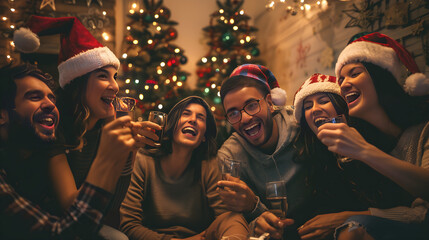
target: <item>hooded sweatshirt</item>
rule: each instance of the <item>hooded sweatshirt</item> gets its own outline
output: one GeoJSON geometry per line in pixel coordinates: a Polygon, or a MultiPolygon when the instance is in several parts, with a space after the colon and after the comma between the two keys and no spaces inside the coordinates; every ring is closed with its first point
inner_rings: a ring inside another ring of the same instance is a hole
{"type": "Polygon", "coordinates": [[[218,160],[228,158],[236,160],[241,162],[240,175],[240,179],[246,183],[259,198],[258,202],[254,210],[245,214],[246,219],[250,222],[264,212],[268,210],[269,204],[266,198],[266,182],[282,180],[286,182],[286,190],[288,206],[287,217],[294,219],[296,224],[301,224],[310,218],[314,210],[314,204],[312,204],[312,190],[306,183],[307,172],[303,164],[294,161],[296,151],[292,145],[298,133],[299,128],[293,116],[293,111],[290,107],[286,107],[272,118],[277,124],[279,132],[279,136],[277,146],[275,150],[272,154],[265,154],[256,147],[247,142],[246,139],[235,132],[226,140],[218,152],[218,160]]]}

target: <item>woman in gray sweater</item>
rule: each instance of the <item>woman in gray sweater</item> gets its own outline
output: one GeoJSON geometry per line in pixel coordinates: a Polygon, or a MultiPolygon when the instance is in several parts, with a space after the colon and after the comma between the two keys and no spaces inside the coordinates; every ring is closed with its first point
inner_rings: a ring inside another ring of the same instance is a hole
{"type": "Polygon", "coordinates": [[[221,177],[217,162],[214,156],[217,150],[215,141],[216,131],[216,124],[208,104],[199,97],[192,96],[182,100],[173,107],[169,114],[160,147],[154,151],[146,151],[142,149],[137,155],[130,186],[121,207],[121,229],[131,239],[224,239],[246,239],[248,234],[247,223],[240,214],[228,212],[221,204],[221,200],[216,190],[217,184],[221,177]]]}

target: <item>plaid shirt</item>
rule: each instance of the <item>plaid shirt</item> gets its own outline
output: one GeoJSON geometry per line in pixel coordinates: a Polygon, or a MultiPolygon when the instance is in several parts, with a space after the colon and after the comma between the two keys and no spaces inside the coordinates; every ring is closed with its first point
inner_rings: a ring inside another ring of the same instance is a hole
{"type": "Polygon", "coordinates": [[[0,168],[0,239],[50,239],[54,238],[67,239],[71,239],[77,236],[84,237],[93,236],[98,232],[103,214],[109,202],[111,193],[85,182],[82,186],[76,199],[70,209],[61,216],[53,216],[28,200],[21,197],[7,181],[6,172],[0,168]]]}

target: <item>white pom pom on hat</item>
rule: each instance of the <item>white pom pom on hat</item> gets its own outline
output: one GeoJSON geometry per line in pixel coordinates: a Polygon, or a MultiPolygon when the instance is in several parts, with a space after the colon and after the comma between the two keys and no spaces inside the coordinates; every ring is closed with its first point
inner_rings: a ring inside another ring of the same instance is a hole
{"type": "Polygon", "coordinates": [[[286,91],[280,88],[278,82],[273,74],[269,69],[264,66],[255,64],[243,64],[234,69],[227,81],[233,80],[235,78],[239,76],[246,77],[262,82],[270,91],[271,97],[274,105],[282,107],[286,104],[287,96],[286,91]]]}
{"type": "Polygon", "coordinates": [[[119,60],[109,48],[105,47],[94,38],[91,34],[76,17],[64,17],[56,18],[37,16],[31,16],[27,23],[29,29],[21,28],[15,31],[14,36],[15,47],[25,53],[37,51],[36,45],[40,45],[37,36],[41,36],[61,34],[61,43],[59,55],[59,63],[58,67],[59,75],[59,85],[63,88],[74,79],[99,68],[110,65],[118,69],[120,64],[119,60]]]}
{"type": "Polygon", "coordinates": [[[388,70],[396,79],[399,84],[403,87],[405,92],[412,96],[423,96],[429,94],[429,80],[425,75],[421,73],[416,63],[409,52],[399,43],[386,35],[376,32],[374,32],[360,37],[349,44],[346,47],[340,54],[337,61],[335,69],[336,76],[339,78],[341,69],[347,64],[355,62],[369,62],[388,70]],[[403,77],[404,69],[408,70],[412,74],[405,78],[403,77]]]}
{"type": "Polygon", "coordinates": [[[14,32],[13,39],[16,49],[24,53],[31,53],[37,51],[40,45],[40,40],[38,36],[28,28],[20,28],[14,32]]]}

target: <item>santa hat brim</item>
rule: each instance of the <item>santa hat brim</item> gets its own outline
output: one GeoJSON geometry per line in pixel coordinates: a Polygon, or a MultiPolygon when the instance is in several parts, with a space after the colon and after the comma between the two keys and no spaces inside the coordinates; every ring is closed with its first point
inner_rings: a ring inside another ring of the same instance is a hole
{"type": "Polygon", "coordinates": [[[300,123],[301,118],[302,116],[303,106],[303,102],[305,99],[307,97],[317,93],[323,93],[325,92],[337,94],[337,95],[341,95],[340,89],[337,83],[329,82],[316,82],[318,83],[313,83],[308,85],[304,88],[300,90],[299,91],[295,96],[294,103],[294,115],[297,122],[300,123]]]}
{"type": "Polygon", "coordinates": [[[376,43],[370,42],[361,41],[349,44],[340,54],[337,61],[335,68],[335,73],[337,78],[339,78],[341,69],[346,65],[350,63],[361,62],[369,62],[379,66],[391,72],[394,77],[399,81],[402,75],[406,70],[398,58],[395,51],[391,47],[387,47],[376,43]]]}
{"type": "Polygon", "coordinates": [[[115,69],[119,69],[120,64],[119,60],[111,50],[107,47],[101,47],[97,48],[91,49],[76,55],[59,64],[58,68],[60,77],[59,81],[61,89],[74,79],[78,77],[82,76],[82,73],[88,73],[95,70],[109,65],[115,67],[115,69]]]}

